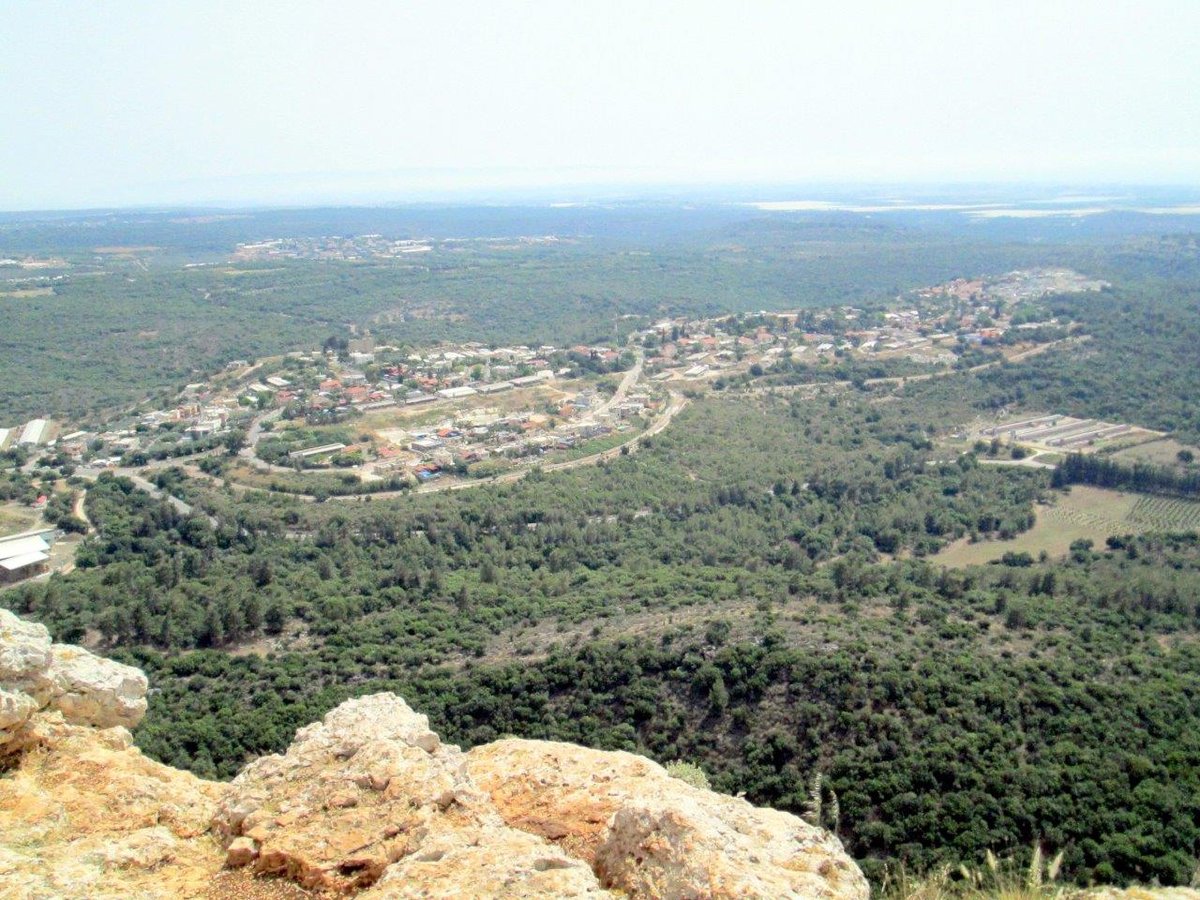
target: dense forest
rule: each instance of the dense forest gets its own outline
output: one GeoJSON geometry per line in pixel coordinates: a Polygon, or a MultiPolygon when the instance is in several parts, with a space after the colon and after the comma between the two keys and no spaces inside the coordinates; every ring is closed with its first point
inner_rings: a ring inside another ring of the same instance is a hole
{"type": "Polygon", "coordinates": [[[1128,465],[1098,456],[1074,453],[1068,455],[1056,468],[1052,477],[1052,486],[1062,487],[1072,484],[1084,484],[1137,491],[1143,493],[1156,493],[1186,497],[1200,496],[1200,473],[1192,472],[1181,473],[1170,467],[1140,463],[1128,465]]]}

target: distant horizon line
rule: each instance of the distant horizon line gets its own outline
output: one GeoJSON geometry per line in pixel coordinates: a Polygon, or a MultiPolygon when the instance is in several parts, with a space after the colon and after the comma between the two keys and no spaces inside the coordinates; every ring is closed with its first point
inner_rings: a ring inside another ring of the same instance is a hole
{"type": "MultiPolygon", "coordinates": [[[[870,201],[900,204],[933,199],[927,192],[961,202],[996,202],[999,198],[976,193],[1008,192],[1005,203],[1075,203],[1096,201],[1095,191],[1131,195],[1102,198],[1106,202],[1133,202],[1140,192],[1187,192],[1200,200],[1200,182],[1185,180],[1094,179],[1078,180],[1030,176],[1010,179],[967,178],[923,179],[740,179],[716,180],[663,178],[655,181],[621,180],[546,183],[419,186],[368,188],[317,188],[300,197],[266,196],[265,184],[241,197],[219,195],[222,191],[197,191],[194,197],[103,203],[14,205],[0,209],[2,216],[83,215],[185,211],[248,212],[275,210],[429,207],[573,206],[599,203],[694,202],[727,205],[735,204],[870,201]],[[1084,196],[1014,198],[1012,192],[1031,191],[1090,192],[1084,196]],[[879,192],[918,192],[916,196],[870,196],[879,192]]],[[[299,175],[238,176],[213,182],[259,180],[282,185],[324,177],[336,180],[369,178],[380,173],[312,173],[299,175]]],[[[404,170],[405,172],[436,172],[444,176],[452,170],[404,170]]]]}

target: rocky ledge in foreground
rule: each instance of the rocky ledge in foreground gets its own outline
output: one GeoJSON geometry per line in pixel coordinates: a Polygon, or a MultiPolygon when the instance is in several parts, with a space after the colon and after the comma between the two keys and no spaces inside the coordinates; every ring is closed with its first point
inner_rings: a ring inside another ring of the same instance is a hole
{"type": "Polygon", "coordinates": [[[868,884],[835,837],[790,815],[686,785],[646,758],[550,742],[505,740],[466,751],[441,742],[426,721],[395,694],[378,694],[348,701],[298,733],[288,752],[251,762],[229,785],[204,781],[146,758],[133,745],[128,731],[144,714],[146,681],[142,672],[51,641],[45,629],[0,610],[0,872],[0,898],[227,898],[341,896],[372,898],[436,897],[867,898],[868,884]]]}

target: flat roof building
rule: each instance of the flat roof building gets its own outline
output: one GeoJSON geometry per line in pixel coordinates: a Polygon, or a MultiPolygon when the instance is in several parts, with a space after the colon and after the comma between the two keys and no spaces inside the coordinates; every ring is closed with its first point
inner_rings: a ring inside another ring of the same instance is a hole
{"type": "Polygon", "coordinates": [[[305,458],[318,455],[340,451],[346,448],[345,443],[330,443],[332,444],[323,445],[289,452],[288,457],[294,459],[305,458]]]}

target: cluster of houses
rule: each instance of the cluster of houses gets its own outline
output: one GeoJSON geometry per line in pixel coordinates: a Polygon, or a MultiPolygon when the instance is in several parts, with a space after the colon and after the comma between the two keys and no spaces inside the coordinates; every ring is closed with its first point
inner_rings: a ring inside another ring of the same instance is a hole
{"type": "Polygon", "coordinates": [[[356,444],[328,440],[288,450],[287,461],[305,467],[321,467],[328,464],[361,466],[366,478],[408,469],[421,481],[438,477],[445,471],[493,458],[520,459],[564,448],[629,427],[626,421],[656,409],[658,405],[644,392],[605,402],[578,376],[608,371],[623,365],[621,352],[609,346],[532,346],[490,347],[477,342],[438,346],[408,353],[362,338],[349,342],[342,352],[289,354],[277,367],[279,373],[238,385],[242,403],[248,398],[259,408],[278,407],[287,419],[303,418],[309,425],[335,424],[354,414],[376,414],[357,430],[369,432],[356,444]],[[514,401],[503,400],[510,392],[520,397],[514,401]],[[406,429],[407,421],[427,423],[406,429]],[[530,395],[528,389],[553,388],[530,395]]]}
{"type": "MultiPolygon", "coordinates": [[[[406,352],[363,338],[327,351],[293,352],[261,364],[236,359],[210,381],[186,385],[173,406],[139,411],[112,420],[108,429],[56,435],[54,424],[40,418],[20,427],[0,430],[0,449],[14,445],[44,446],[92,467],[116,466],[141,452],[154,456],[161,449],[175,456],[193,442],[210,442],[236,427],[245,428],[257,414],[277,410],[286,419],[304,419],[309,425],[336,424],[359,414],[427,406],[446,409],[447,422],[432,433],[419,433],[358,448],[334,441],[290,451],[288,459],[319,465],[332,454],[362,451],[361,458],[382,469],[404,464],[435,474],[450,465],[476,462],[494,455],[519,458],[611,432],[622,420],[647,410],[646,397],[631,397],[598,411],[595,399],[586,392],[560,403],[557,410],[532,410],[468,424],[455,430],[455,416],[464,409],[499,403],[503,394],[544,386],[556,387],[581,373],[581,360],[594,372],[617,365],[621,355],[610,346],[538,346],[488,347],[476,341],[406,352]]],[[[552,393],[559,398],[570,395],[557,389],[552,393]]]]}
{"type": "Polygon", "coordinates": [[[233,258],[242,261],[254,261],[294,259],[353,261],[375,258],[394,258],[431,251],[431,242],[419,240],[392,240],[377,234],[370,234],[350,237],[332,236],[313,238],[282,238],[238,245],[233,258]]]}
{"type": "Polygon", "coordinates": [[[478,407],[451,417],[433,427],[411,429],[403,434],[407,440],[401,448],[381,447],[378,451],[380,459],[377,470],[409,467],[422,481],[435,477],[448,468],[480,462],[489,458],[518,459],[533,457],[557,450],[568,450],[583,442],[628,429],[630,420],[653,413],[662,403],[648,393],[634,392],[618,403],[604,402],[594,390],[585,389],[562,401],[552,413],[527,410],[504,415],[478,407]]]}
{"type": "Polygon", "coordinates": [[[559,242],[559,238],[553,235],[525,236],[510,238],[446,238],[435,241],[431,239],[391,239],[378,234],[368,234],[353,236],[327,236],[308,238],[281,238],[238,244],[233,259],[248,262],[291,259],[303,259],[333,261],[357,261],[370,259],[399,258],[430,252],[436,248],[453,251],[462,249],[463,245],[484,244],[494,248],[509,248],[559,242]]]}
{"type": "Polygon", "coordinates": [[[0,450],[13,447],[42,448],[78,463],[100,468],[119,465],[127,454],[149,449],[162,440],[161,429],[173,430],[178,441],[198,441],[228,432],[232,419],[247,416],[243,405],[236,395],[219,394],[204,384],[189,384],[172,408],[136,412],[111,420],[110,427],[100,430],[77,430],[61,434],[57,424],[45,419],[36,419],[19,428],[0,428],[0,450]]]}
{"type": "Polygon", "coordinates": [[[1038,268],[1027,270],[1017,270],[987,281],[983,286],[982,298],[1012,303],[1039,299],[1048,295],[1057,294],[1101,291],[1111,286],[1108,282],[1086,276],[1068,268],[1038,268]]]}
{"type": "Polygon", "coordinates": [[[762,312],[749,317],[759,323],[748,332],[743,327],[745,320],[734,316],[694,321],[664,320],[639,333],[654,344],[655,354],[646,360],[651,381],[698,380],[712,377],[724,371],[759,364],[765,368],[784,357],[804,362],[848,354],[883,358],[896,355],[910,355],[926,363],[948,363],[955,359],[943,342],[957,338],[954,333],[931,333],[914,310],[882,313],[882,323],[866,327],[853,327],[861,311],[847,307],[840,309],[841,321],[820,321],[823,330],[803,330],[802,314],[762,312]]]}
{"type": "Polygon", "coordinates": [[[594,389],[586,388],[572,394],[564,392],[556,404],[548,404],[542,409],[525,409],[506,413],[488,405],[486,393],[474,392],[475,402],[448,407],[444,418],[412,427],[384,429],[385,436],[369,445],[347,446],[342,443],[329,443],[298,449],[288,455],[294,459],[309,460],[335,454],[356,452],[373,457],[363,463],[367,475],[375,476],[408,471],[421,481],[437,478],[447,471],[492,459],[513,461],[535,457],[558,450],[569,450],[580,443],[631,428],[630,421],[660,409],[661,402],[647,393],[633,392],[619,402],[605,401],[594,389]]]}
{"type": "MultiPolygon", "coordinates": [[[[464,399],[478,395],[488,396],[547,383],[572,371],[569,366],[553,366],[552,359],[561,362],[562,351],[552,346],[490,348],[475,342],[403,355],[395,347],[376,347],[370,337],[350,342],[350,348],[345,354],[289,354],[288,360],[297,374],[286,378],[280,375],[269,376],[247,386],[244,391],[256,404],[289,408],[293,414],[310,414],[323,410],[347,411],[351,410],[372,411],[394,406],[412,406],[464,399]]],[[[611,348],[580,348],[590,355],[594,353],[618,356],[611,348]]]]}
{"type": "Polygon", "coordinates": [[[228,429],[230,419],[236,417],[240,410],[240,405],[236,397],[224,396],[212,396],[204,384],[191,384],[186,387],[178,405],[168,410],[153,410],[141,415],[138,424],[151,429],[178,424],[184,437],[198,441],[221,434],[228,429]]]}
{"type": "Polygon", "coordinates": [[[765,366],[784,356],[796,360],[816,360],[842,354],[870,358],[906,357],[921,363],[952,364],[956,345],[974,346],[1000,342],[1010,329],[1029,330],[1064,324],[1054,319],[1012,321],[1017,305],[1053,293],[1098,290],[1107,285],[1066,269],[1038,269],[1011,273],[992,280],[962,278],[903,294],[889,310],[866,310],[846,305],[832,309],[758,313],[693,320],[666,319],[640,331],[637,336],[656,351],[646,362],[653,379],[663,381],[674,379],[693,380],[707,378],[732,367],[759,364],[765,366]]]}
{"type": "Polygon", "coordinates": [[[298,401],[308,408],[357,407],[368,410],[395,405],[412,406],[444,400],[459,400],[477,395],[488,396],[547,383],[576,372],[579,360],[595,361],[602,365],[615,366],[621,353],[609,346],[577,346],[563,349],[548,345],[491,348],[477,341],[404,354],[395,347],[378,346],[368,337],[349,342],[348,351],[342,354],[289,354],[289,362],[300,367],[300,383],[294,385],[276,375],[248,387],[257,399],[265,393],[274,393],[273,405],[284,406],[298,401]],[[313,368],[322,370],[319,379],[312,378],[313,368]]]}

